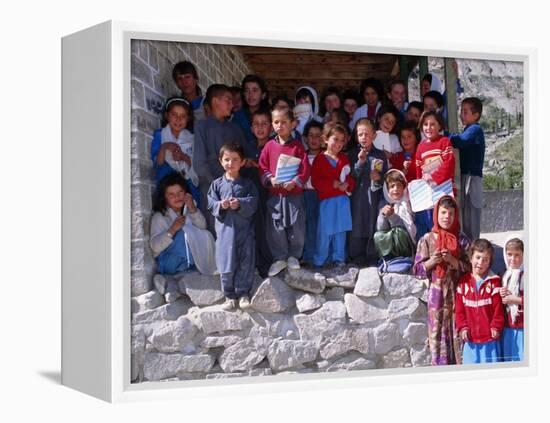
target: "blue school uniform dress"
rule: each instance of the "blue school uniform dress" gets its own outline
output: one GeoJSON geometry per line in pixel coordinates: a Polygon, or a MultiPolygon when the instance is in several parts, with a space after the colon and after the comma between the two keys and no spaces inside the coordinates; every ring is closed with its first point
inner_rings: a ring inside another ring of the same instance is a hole
{"type": "Polygon", "coordinates": [[[319,195],[319,215],[315,251],[313,257],[313,264],[319,267],[327,263],[344,263],[346,259],[346,233],[352,229],[351,209],[349,195],[354,188],[355,180],[350,176],[351,170],[348,157],[345,153],[339,153],[338,161],[322,153],[315,158],[312,168],[312,183],[319,195]],[[334,180],[348,183],[348,191],[345,193],[333,187],[334,180]]]}
{"type": "Polygon", "coordinates": [[[247,178],[239,177],[234,180],[230,180],[223,176],[213,181],[208,192],[208,209],[215,218],[216,240],[216,262],[217,268],[220,273],[223,291],[226,298],[235,299],[249,295],[253,283],[255,264],[255,234],[254,215],[258,206],[258,192],[253,182],[247,178]],[[229,208],[224,210],[221,206],[222,199],[238,198],[240,205],[235,211],[229,208]]]}

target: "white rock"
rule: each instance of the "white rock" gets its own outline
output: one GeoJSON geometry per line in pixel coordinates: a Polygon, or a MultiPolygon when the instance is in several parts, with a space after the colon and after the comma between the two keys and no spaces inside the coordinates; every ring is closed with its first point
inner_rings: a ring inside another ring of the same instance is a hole
{"type": "Polygon", "coordinates": [[[348,293],[344,297],[344,301],[345,307],[349,316],[354,322],[361,323],[369,323],[387,319],[388,313],[386,309],[382,307],[380,301],[368,299],[366,300],[362,299],[356,295],[348,293]]]}
{"type": "Polygon", "coordinates": [[[177,321],[168,321],[164,323],[164,325],[154,331],[149,340],[159,352],[184,352],[188,353],[196,351],[193,343],[193,339],[199,330],[192,321],[185,316],[181,316],[177,321]]]}
{"type": "Polygon", "coordinates": [[[224,372],[233,372],[248,371],[252,370],[254,366],[261,362],[265,358],[270,340],[267,338],[261,338],[247,338],[225,349],[218,359],[220,366],[224,372]]]}
{"type": "Polygon", "coordinates": [[[393,368],[410,367],[411,365],[409,358],[410,358],[408,348],[403,348],[398,350],[390,352],[382,358],[383,368],[393,368]]]}
{"type": "Polygon", "coordinates": [[[359,273],[356,285],[355,284],[354,294],[364,297],[375,297],[379,295],[380,289],[382,283],[376,267],[368,267],[360,270],[359,273]]]}
{"type": "Polygon", "coordinates": [[[280,279],[276,277],[272,277],[263,281],[254,294],[251,300],[252,307],[257,311],[267,313],[277,313],[285,311],[294,306],[295,302],[295,295],[293,290],[285,283],[280,279]]]}
{"type": "Polygon", "coordinates": [[[188,299],[182,298],[175,302],[164,305],[154,309],[135,314],[132,319],[134,324],[143,323],[150,323],[158,321],[171,320],[177,320],[181,316],[186,314],[192,306],[192,304],[188,299]]]}
{"type": "Polygon", "coordinates": [[[392,350],[395,347],[399,345],[401,339],[398,326],[394,323],[384,323],[373,330],[375,349],[376,354],[385,354],[392,350]]]}
{"type": "Polygon", "coordinates": [[[240,316],[235,312],[230,312],[219,309],[221,308],[208,307],[210,308],[201,309],[198,314],[201,326],[203,330],[206,334],[217,333],[228,331],[234,331],[243,329],[240,316]]]}
{"type": "Polygon", "coordinates": [[[326,286],[331,287],[354,288],[356,284],[357,277],[360,269],[353,267],[350,268],[344,268],[344,271],[337,269],[333,269],[325,272],[326,280],[326,286]]]}
{"type": "Polygon", "coordinates": [[[345,354],[351,350],[359,352],[363,354],[374,354],[374,341],[372,337],[372,329],[360,327],[353,327],[346,329],[332,337],[325,340],[321,343],[320,354],[323,359],[330,359],[337,356],[345,354]]]}
{"type": "Polygon", "coordinates": [[[291,338],[297,338],[298,329],[291,315],[276,313],[248,313],[248,319],[246,323],[252,325],[248,337],[260,336],[278,338],[278,337],[291,338]]]}
{"type": "Polygon", "coordinates": [[[230,335],[228,336],[209,336],[204,339],[200,342],[200,346],[204,348],[215,348],[222,347],[226,348],[230,346],[235,344],[244,339],[239,336],[230,335]]]}
{"type": "Polygon", "coordinates": [[[325,288],[326,284],[326,278],[322,274],[318,273],[313,273],[306,269],[301,269],[299,270],[287,270],[285,277],[285,282],[290,286],[296,289],[316,294],[323,292],[325,288]]]}
{"type": "Polygon", "coordinates": [[[417,345],[412,346],[410,350],[411,362],[414,367],[431,366],[431,357],[429,347],[425,345],[417,345]]]}
{"type": "Polygon", "coordinates": [[[132,297],[132,304],[136,304],[136,310],[133,310],[133,313],[142,312],[153,309],[159,307],[164,304],[164,300],[163,296],[159,294],[155,289],[146,293],[136,297],[132,297]]]}
{"type": "Polygon", "coordinates": [[[406,341],[408,346],[411,346],[415,344],[424,344],[427,339],[428,335],[428,329],[426,324],[422,323],[414,322],[410,322],[405,330],[402,338],[406,341]]]}
{"type": "Polygon", "coordinates": [[[179,373],[202,372],[208,372],[212,367],[215,360],[212,356],[207,354],[195,355],[172,354],[154,353],[149,353],[145,355],[144,371],[144,375],[147,380],[151,381],[164,379],[174,377],[179,373]]]}
{"type": "Polygon", "coordinates": [[[420,301],[417,297],[411,297],[395,299],[391,301],[388,307],[388,315],[391,320],[396,320],[405,318],[408,319],[422,318],[427,318],[427,308],[420,301]]]}
{"type": "Polygon", "coordinates": [[[272,343],[268,350],[268,359],[270,366],[273,371],[278,372],[290,369],[301,368],[304,363],[310,362],[316,359],[318,351],[318,347],[315,342],[307,341],[281,340],[277,340],[272,343]]]}
{"type": "Polygon", "coordinates": [[[346,309],[343,303],[338,301],[328,301],[318,310],[309,315],[299,314],[294,316],[294,321],[298,328],[301,340],[319,340],[323,337],[328,336],[332,336],[342,331],[346,322],[346,309]]]}
{"type": "Polygon", "coordinates": [[[322,305],[321,296],[318,294],[314,294],[303,292],[298,292],[296,295],[296,301],[295,299],[297,309],[301,313],[313,310],[321,307],[322,305]]]}
{"type": "Polygon", "coordinates": [[[224,295],[221,289],[221,284],[219,276],[213,276],[203,275],[195,271],[184,273],[179,280],[179,289],[187,295],[196,306],[208,306],[216,303],[223,299],[224,295]]]}
{"type": "Polygon", "coordinates": [[[376,363],[374,361],[367,359],[359,354],[353,353],[349,355],[341,358],[329,365],[326,371],[330,372],[346,370],[346,371],[353,370],[361,370],[372,369],[376,367],[376,363]]]}
{"type": "Polygon", "coordinates": [[[422,281],[411,275],[392,273],[388,273],[383,276],[383,281],[386,294],[395,297],[402,297],[419,293],[424,289],[424,285],[422,281]]]}

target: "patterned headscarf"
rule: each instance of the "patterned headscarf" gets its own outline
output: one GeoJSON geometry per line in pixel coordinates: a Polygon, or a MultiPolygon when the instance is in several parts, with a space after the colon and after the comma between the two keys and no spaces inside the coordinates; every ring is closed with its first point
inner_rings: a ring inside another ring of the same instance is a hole
{"type": "MultiPolygon", "coordinates": [[[[433,211],[433,217],[434,225],[431,231],[438,235],[436,243],[437,251],[447,250],[456,258],[458,258],[460,253],[459,240],[459,234],[460,228],[459,219],[458,206],[454,198],[450,196],[445,196],[440,198],[433,211]],[[441,203],[445,199],[450,199],[454,205],[455,211],[454,221],[449,229],[445,229],[439,226],[438,217],[439,208],[441,203]]],[[[445,276],[447,268],[447,263],[443,261],[441,263],[437,264],[435,268],[436,276],[440,278],[445,276]]]]}

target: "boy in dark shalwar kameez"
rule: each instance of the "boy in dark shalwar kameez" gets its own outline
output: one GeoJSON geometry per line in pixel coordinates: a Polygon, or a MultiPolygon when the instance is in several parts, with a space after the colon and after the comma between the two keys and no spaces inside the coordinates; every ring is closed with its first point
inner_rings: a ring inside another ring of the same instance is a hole
{"type": "Polygon", "coordinates": [[[239,172],[245,161],[245,155],[242,146],[235,144],[224,144],[220,150],[220,162],[226,174],[213,181],[208,192],[208,209],[215,218],[216,242],[216,264],[221,277],[222,287],[226,300],[222,307],[226,310],[235,309],[239,300],[239,306],[244,309],[250,306],[249,294],[253,284],[255,264],[255,236],[254,215],[258,206],[258,192],[254,183],[250,180],[240,176],[239,172]]]}

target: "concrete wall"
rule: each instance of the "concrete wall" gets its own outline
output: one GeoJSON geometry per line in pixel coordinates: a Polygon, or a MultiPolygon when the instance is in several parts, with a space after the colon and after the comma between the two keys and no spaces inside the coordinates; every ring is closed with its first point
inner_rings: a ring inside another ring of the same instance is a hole
{"type": "Polygon", "coordinates": [[[228,85],[237,85],[250,70],[238,52],[229,46],[138,40],[133,40],[131,47],[131,110],[132,208],[132,295],[138,295],[149,291],[155,266],[148,243],[149,239],[149,222],[151,213],[154,182],[150,157],[150,148],[153,131],[160,127],[162,110],[165,100],[171,96],[179,94],[178,89],[173,82],[171,74],[173,66],[180,61],[189,60],[195,64],[199,75],[199,85],[204,93],[209,85],[216,83],[224,83],[228,85]]]}
{"type": "Polygon", "coordinates": [[[482,212],[481,232],[486,233],[516,231],[524,229],[524,205],[523,190],[509,190],[507,191],[490,191],[484,192],[484,204],[482,212]]]}

